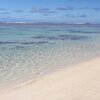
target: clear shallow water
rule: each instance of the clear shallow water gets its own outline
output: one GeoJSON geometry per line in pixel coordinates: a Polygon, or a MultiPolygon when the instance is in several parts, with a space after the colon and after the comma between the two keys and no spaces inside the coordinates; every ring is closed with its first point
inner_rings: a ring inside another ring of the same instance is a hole
{"type": "Polygon", "coordinates": [[[30,27],[29,25],[23,26],[17,26],[19,25],[13,26],[9,25],[9,26],[0,25],[0,86],[6,85],[10,83],[10,84],[17,81],[18,82],[30,79],[47,72],[50,71],[60,68],[68,67],[70,65],[83,61],[94,58],[95,57],[100,56],[100,27],[91,27],[83,26],[85,27],[75,26],[64,26],[41,26],[43,25],[37,26],[31,25],[30,27]]]}

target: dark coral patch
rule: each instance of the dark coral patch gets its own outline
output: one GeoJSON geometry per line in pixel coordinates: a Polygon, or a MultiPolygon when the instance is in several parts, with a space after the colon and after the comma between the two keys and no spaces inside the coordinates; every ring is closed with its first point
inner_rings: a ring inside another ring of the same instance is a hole
{"type": "Polygon", "coordinates": [[[40,44],[50,43],[46,41],[40,41],[38,42],[22,42],[21,44],[27,45],[31,44],[42,45],[40,44]]]}
{"type": "Polygon", "coordinates": [[[21,44],[27,45],[36,43],[34,42],[22,42],[21,44]]]}
{"type": "Polygon", "coordinates": [[[43,39],[47,37],[44,36],[36,36],[31,38],[38,39],[43,39]]]}
{"type": "Polygon", "coordinates": [[[52,40],[59,40],[59,38],[54,36],[50,36],[52,37],[47,37],[47,39],[52,40]]]}
{"type": "Polygon", "coordinates": [[[0,44],[16,44],[20,42],[14,42],[4,41],[0,41],[0,44]]]}
{"type": "Polygon", "coordinates": [[[84,36],[72,35],[59,35],[59,38],[62,40],[79,40],[88,39],[88,36],[84,36]]]}
{"type": "Polygon", "coordinates": [[[77,33],[90,34],[99,34],[100,32],[96,31],[87,31],[75,30],[67,30],[71,33],[77,33]]]}
{"type": "Polygon", "coordinates": [[[50,42],[45,41],[41,41],[39,42],[35,42],[35,44],[45,44],[50,42]]]}
{"type": "MultiPolygon", "coordinates": [[[[88,39],[88,36],[84,36],[74,35],[59,35],[55,36],[47,36],[47,37],[45,36],[41,36],[31,37],[35,39],[39,39],[52,40],[64,40],[62,41],[67,40],[79,40],[88,39]]],[[[31,43],[29,44],[34,44],[32,43],[31,43]]]]}

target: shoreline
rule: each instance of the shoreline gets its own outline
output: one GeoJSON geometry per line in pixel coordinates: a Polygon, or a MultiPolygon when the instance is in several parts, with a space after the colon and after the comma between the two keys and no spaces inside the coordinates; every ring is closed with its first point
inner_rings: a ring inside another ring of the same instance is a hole
{"type": "Polygon", "coordinates": [[[90,61],[100,58],[100,57],[96,56],[96,57],[89,59],[85,59],[84,61],[84,59],[77,62],[71,63],[73,64],[65,65],[62,67],[57,67],[57,69],[48,70],[42,73],[38,74],[32,78],[28,79],[20,80],[12,82],[9,84],[7,84],[0,86],[0,94],[2,90],[4,92],[7,90],[13,90],[11,89],[22,87],[26,85],[27,84],[31,84],[29,83],[35,82],[42,78],[42,77],[47,76],[50,74],[52,74],[56,72],[60,72],[62,70],[66,70],[70,68],[71,66],[72,68],[80,64],[83,64],[90,61]],[[67,66],[67,67],[66,68],[66,66],[67,66]]]}
{"type": "Polygon", "coordinates": [[[58,70],[57,71],[46,75],[40,76],[38,80],[34,82],[34,81],[27,82],[27,83],[21,86],[13,88],[12,89],[2,93],[0,93],[0,100],[35,100],[70,100],[100,100],[100,85],[99,87],[100,81],[100,67],[99,69],[100,63],[100,58],[96,58],[86,62],[75,65],[74,65],[71,67],[66,68],[58,70]]]}

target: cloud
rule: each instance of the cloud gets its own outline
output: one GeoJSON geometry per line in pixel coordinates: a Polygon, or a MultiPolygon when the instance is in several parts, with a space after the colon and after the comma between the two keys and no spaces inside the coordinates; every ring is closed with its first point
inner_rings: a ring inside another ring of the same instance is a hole
{"type": "Polygon", "coordinates": [[[57,13],[56,11],[55,11],[50,11],[46,13],[52,14],[57,13]]]}
{"type": "Polygon", "coordinates": [[[71,18],[77,17],[73,14],[68,14],[64,16],[71,18]]]}
{"type": "Polygon", "coordinates": [[[48,8],[43,8],[33,7],[31,11],[33,13],[46,13],[50,12],[50,9],[48,8]]]}
{"type": "Polygon", "coordinates": [[[56,10],[63,11],[71,10],[75,10],[75,7],[67,6],[69,7],[60,7],[56,8],[56,10]]]}
{"type": "Polygon", "coordinates": [[[25,11],[18,9],[20,10],[13,10],[13,12],[19,13],[23,13],[25,11]]]}
{"type": "Polygon", "coordinates": [[[1,15],[5,15],[5,14],[9,15],[11,13],[9,12],[0,12],[1,15]]]}
{"type": "Polygon", "coordinates": [[[83,10],[87,10],[91,8],[88,7],[81,7],[76,9],[83,10]]]}
{"type": "Polygon", "coordinates": [[[79,15],[78,17],[85,18],[88,16],[84,14],[83,15],[79,15]]]}
{"type": "Polygon", "coordinates": [[[64,11],[68,10],[67,9],[63,7],[58,7],[57,10],[64,11]]]}
{"type": "Polygon", "coordinates": [[[0,8],[0,11],[4,11],[8,9],[5,8],[0,8]]]}
{"type": "Polygon", "coordinates": [[[45,16],[49,16],[47,15],[58,13],[55,11],[53,11],[48,8],[45,8],[33,7],[31,11],[31,13],[40,13],[44,15],[45,16]]]}
{"type": "Polygon", "coordinates": [[[70,6],[65,8],[68,10],[75,10],[77,8],[73,7],[70,6]]]}
{"type": "Polygon", "coordinates": [[[55,9],[61,11],[74,10],[91,10],[100,11],[100,7],[93,7],[95,8],[91,7],[81,7],[77,8],[79,7],[68,6],[66,7],[59,7],[55,9]]]}
{"type": "Polygon", "coordinates": [[[9,15],[10,13],[10,11],[8,9],[4,8],[0,8],[0,15],[9,15]]]}
{"type": "Polygon", "coordinates": [[[71,18],[80,18],[78,17],[82,18],[86,18],[88,16],[86,14],[78,15],[70,14],[65,15],[66,17],[71,18]]]}
{"type": "Polygon", "coordinates": [[[83,10],[91,10],[100,11],[100,7],[94,7],[96,8],[88,7],[83,7],[78,9],[83,10]]]}
{"type": "Polygon", "coordinates": [[[82,7],[77,9],[82,10],[91,10],[100,11],[100,7],[93,7],[95,8],[91,7],[82,7]]]}
{"type": "Polygon", "coordinates": [[[100,11],[100,8],[93,8],[93,10],[98,11],[100,11]]]}

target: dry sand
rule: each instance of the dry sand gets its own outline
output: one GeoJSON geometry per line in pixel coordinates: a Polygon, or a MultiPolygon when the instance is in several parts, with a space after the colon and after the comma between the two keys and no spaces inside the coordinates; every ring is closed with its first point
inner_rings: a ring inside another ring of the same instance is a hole
{"type": "Polygon", "coordinates": [[[38,80],[36,82],[32,82],[28,84],[22,86],[18,88],[18,87],[5,92],[0,94],[0,100],[100,100],[100,59],[97,59],[93,60],[80,64],[64,69],[60,70],[48,75],[46,75],[42,77],[38,80]]]}

